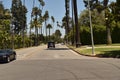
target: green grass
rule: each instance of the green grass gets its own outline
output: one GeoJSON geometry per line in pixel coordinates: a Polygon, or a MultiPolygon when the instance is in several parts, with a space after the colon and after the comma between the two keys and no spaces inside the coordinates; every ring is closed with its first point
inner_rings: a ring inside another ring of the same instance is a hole
{"type": "MultiPolygon", "coordinates": [[[[103,57],[120,57],[120,44],[113,44],[109,46],[105,45],[95,45],[95,52],[96,56],[103,57]]],[[[76,47],[68,46],[81,54],[86,55],[92,55],[92,48],[88,46],[83,46],[79,48],[74,48],[76,47]]]]}

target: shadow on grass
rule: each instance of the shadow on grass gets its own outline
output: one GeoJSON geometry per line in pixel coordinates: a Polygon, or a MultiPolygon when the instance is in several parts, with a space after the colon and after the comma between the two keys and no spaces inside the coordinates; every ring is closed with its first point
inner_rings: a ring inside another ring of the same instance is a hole
{"type": "Polygon", "coordinates": [[[120,58],[120,50],[115,50],[113,51],[104,51],[104,54],[99,54],[96,56],[100,57],[113,58],[120,58]]]}

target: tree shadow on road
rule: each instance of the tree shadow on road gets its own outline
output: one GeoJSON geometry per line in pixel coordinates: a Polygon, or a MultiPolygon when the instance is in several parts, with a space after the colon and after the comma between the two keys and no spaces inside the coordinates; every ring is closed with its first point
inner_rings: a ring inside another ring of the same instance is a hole
{"type": "Polygon", "coordinates": [[[104,51],[104,54],[99,54],[96,56],[100,57],[113,58],[120,58],[120,50],[115,50],[113,51],[104,51]]]}
{"type": "Polygon", "coordinates": [[[46,48],[48,49],[44,49],[47,50],[71,50],[68,48],[46,48]]]}

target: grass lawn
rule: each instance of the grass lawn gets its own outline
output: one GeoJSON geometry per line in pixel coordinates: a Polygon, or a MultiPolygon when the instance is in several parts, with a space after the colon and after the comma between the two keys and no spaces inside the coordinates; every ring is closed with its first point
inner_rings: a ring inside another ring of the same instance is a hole
{"type": "MultiPolygon", "coordinates": [[[[95,45],[95,52],[96,56],[103,57],[115,57],[120,58],[120,44],[114,44],[110,45],[109,46],[107,45],[95,45]]],[[[84,55],[88,55],[91,56],[92,54],[92,47],[88,46],[83,46],[79,48],[76,48],[72,46],[69,46],[69,47],[79,53],[84,55]]]]}

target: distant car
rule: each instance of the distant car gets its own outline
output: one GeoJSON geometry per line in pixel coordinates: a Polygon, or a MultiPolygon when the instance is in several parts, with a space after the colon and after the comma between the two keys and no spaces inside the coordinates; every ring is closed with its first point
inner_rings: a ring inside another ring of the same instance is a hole
{"type": "Polygon", "coordinates": [[[16,52],[12,50],[8,49],[6,50],[0,50],[0,62],[9,62],[13,60],[16,60],[16,52]]]}
{"type": "Polygon", "coordinates": [[[51,48],[55,48],[55,42],[51,42],[53,41],[49,42],[48,43],[48,48],[53,47],[51,48]]]}
{"type": "Polygon", "coordinates": [[[61,45],[65,45],[66,44],[62,42],[61,45]]]}

